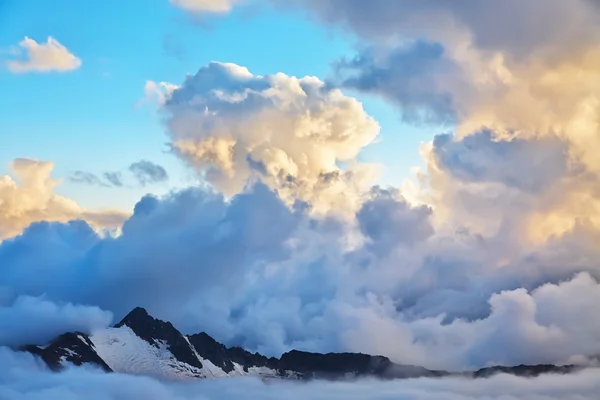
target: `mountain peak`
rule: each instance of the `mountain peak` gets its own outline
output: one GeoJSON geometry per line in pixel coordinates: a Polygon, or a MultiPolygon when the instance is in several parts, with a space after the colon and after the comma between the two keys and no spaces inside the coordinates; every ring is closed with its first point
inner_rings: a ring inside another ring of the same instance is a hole
{"type": "Polygon", "coordinates": [[[115,325],[116,329],[124,325],[128,326],[131,328],[133,327],[129,324],[137,324],[143,321],[154,321],[155,319],[149,314],[145,308],[140,307],[136,307],[128,313],[120,322],[115,325]]]}
{"type": "Polygon", "coordinates": [[[194,367],[201,369],[202,365],[194,354],[192,349],[186,339],[172,324],[153,317],[143,307],[136,307],[117,324],[116,323],[115,328],[126,326],[132,330],[138,337],[144,340],[151,345],[159,348],[163,345],[166,345],[176,359],[194,367]]]}

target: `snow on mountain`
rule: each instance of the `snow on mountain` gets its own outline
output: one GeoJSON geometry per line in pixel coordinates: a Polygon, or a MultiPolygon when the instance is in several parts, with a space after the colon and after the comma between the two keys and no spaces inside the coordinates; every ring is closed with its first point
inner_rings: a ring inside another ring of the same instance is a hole
{"type": "Polygon", "coordinates": [[[118,328],[109,328],[95,333],[89,338],[94,344],[97,353],[113,371],[117,372],[140,375],[147,375],[164,379],[178,379],[201,378],[207,377],[202,369],[178,360],[171,352],[166,341],[157,340],[156,345],[150,344],[136,335],[132,329],[126,326],[122,326],[118,328]]]}
{"type": "Polygon", "coordinates": [[[387,379],[421,377],[438,377],[452,375],[483,377],[500,372],[523,376],[534,376],[543,373],[569,373],[577,368],[570,366],[541,365],[537,366],[491,367],[468,373],[452,373],[444,371],[434,371],[415,366],[395,364],[385,357],[354,353],[311,353],[295,350],[283,354],[281,358],[269,358],[257,353],[251,353],[239,347],[228,348],[205,333],[184,336],[170,323],[153,318],[143,308],[136,308],[113,327],[98,331],[89,336],[79,332],[65,333],[46,346],[27,346],[22,349],[38,356],[53,370],[59,370],[69,364],[80,366],[89,363],[106,371],[149,376],[166,380],[180,380],[206,378],[223,378],[235,376],[255,376],[264,379],[311,379],[315,378],[338,379],[368,376],[387,379]]]}

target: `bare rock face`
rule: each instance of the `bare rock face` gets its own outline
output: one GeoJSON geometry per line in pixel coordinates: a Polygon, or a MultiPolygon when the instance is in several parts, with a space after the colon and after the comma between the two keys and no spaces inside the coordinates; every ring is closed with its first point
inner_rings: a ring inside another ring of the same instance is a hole
{"type": "Polygon", "coordinates": [[[199,369],[203,368],[202,363],[194,353],[185,337],[169,322],[156,319],[149,315],[145,309],[137,307],[124,317],[115,327],[128,326],[136,335],[150,344],[157,347],[162,343],[166,345],[170,352],[174,355],[177,360],[199,369]]]}
{"type": "Polygon", "coordinates": [[[112,372],[111,368],[104,361],[97,353],[93,344],[87,335],[79,332],[66,333],[58,337],[47,346],[43,347],[35,346],[27,346],[23,349],[40,357],[52,370],[59,371],[68,363],[78,366],[85,364],[90,364],[99,367],[105,371],[112,372]]]}

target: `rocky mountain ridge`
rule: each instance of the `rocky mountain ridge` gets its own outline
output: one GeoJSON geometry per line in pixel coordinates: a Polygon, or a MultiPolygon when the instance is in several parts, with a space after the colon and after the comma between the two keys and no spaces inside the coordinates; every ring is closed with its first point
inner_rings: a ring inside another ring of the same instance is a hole
{"type": "Polygon", "coordinates": [[[362,377],[373,377],[385,379],[397,379],[421,377],[466,376],[476,378],[487,377],[496,373],[504,373],[522,376],[535,376],[546,373],[570,373],[579,368],[572,365],[563,366],[547,365],[524,365],[508,367],[502,366],[483,368],[473,372],[454,372],[430,370],[422,367],[396,364],[386,357],[354,353],[313,353],[295,350],[285,353],[279,358],[269,358],[258,353],[252,353],[240,347],[226,347],[204,332],[185,336],[171,324],[152,317],[142,308],[137,307],[113,327],[89,336],[79,332],[64,333],[46,346],[26,346],[20,349],[40,357],[51,369],[58,371],[68,365],[93,365],[105,371],[148,375],[163,379],[212,378],[249,375],[264,378],[295,379],[340,379],[362,377]]]}

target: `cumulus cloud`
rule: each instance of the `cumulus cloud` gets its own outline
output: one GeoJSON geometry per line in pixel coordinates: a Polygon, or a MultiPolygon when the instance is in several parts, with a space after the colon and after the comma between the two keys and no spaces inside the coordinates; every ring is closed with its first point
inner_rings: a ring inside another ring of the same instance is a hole
{"type": "Polygon", "coordinates": [[[44,398],[61,398],[78,399],[87,398],[92,392],[97,400],[138,399],[176,399],[180,400],[241,399],[266,399],[289,400],[312,398],[316,400],[337,398],[382,400],[387,399],[414,400],[517,400],[592,400],[597,398],[600,376],[597,369],[584,370],[576,374],[557,376],[543,376],[529,379],[503,375],[497,375],[487,379],[470,380],[457,378],[447,379],[416,379],[397,381],[362,380],[354,382],[324,382],[318,381],[302,383],[280,381],[267,383],[254,379],[240,378],[200,380],[192,382],[162,382],[146,377],[103,372],[82,368],[69,369],[61,373],[51,373],[38,363],[28,354],[14,353],[5,348],[0,348],[0,361],[3,367],[0,373],[0,397],[9,400],[24,400],[44,398]]]}
{"type": "Polygon", "coordinates": [[[363,48],[355,58],[340,63],[338,83],[369,92],[378,93],[397,103],[404,116],[411,121],[455,124],[458,135],[468,135],[485,127],[493,130],[498,139],[517,134],[535,139],[541,135],[559,136],[568,143],[569,157],[584,164],[596,175],[600,170],[600,163],[595,155],[600,147],[598,139],[598,99],[600,95],[600,75],[596,67],[600,54],[600,7],[596,1],[578,0],[567,2],[560,0],[519,2],[490,0],[452,2],[435,0],[391,2],[383,0],[366,3],[358,1],[328,0],[289,2],[306,8],[321,21],[345,27],[358,34],[363,41],[363,48]]]}
{"type": "Polygon", "coordinates": [[[55,194],[54,190],[59,182],[50,177],[54,166],[53,162],[45,162],[32,159],[21,158],[14,160],[11,164],[11,170],[20,183],[8,175],[0,176],[0,240],[19,234],[27,226],[36,221],[60,221],[65,222],[73,219],[84,218],[98,228],[115,229],[126,219],[126,214],[118,211],[95,211],[83,209],[72,200],[55,194]]]}
{"type": "Polygon", "coordinates": [[[136,178],[141,186],[154,183],[164,182],[168,180],[168,175],[166,171],[163,167],[159,165],[146,160],[142,160],[137,162],[133,163],[129,166],[129,171],[133,173],[136,178]]]}
{"type": "Polygon", "coordinates": [[[34,224],[20,236],[0,244],[0,263],[7,266],[0,273],[0,279],[18,295],[35,296],[46,295],[49,301],[96,305],[120,318],[133,307],[141,305],[160,318],[167,319],[186,332],[207,331],[221,341],[274,355],[295,348],[318,351],[357,351],[387,355],[397,362],[437,368],[457,369],[481,367],[488,364],[565,363],[596,356],[599,343],[598,309],[587,306],[600,300],[597,263],[598,249],[592,242],[586,246],[575,237],[564,237],[540,247],[510,248],[514,254],[507,254],[503,238],[485,238],[462,231],[448,237],[433,231],[431,208],[410,206],[397,194],[375,189],[358,212],[356,225],[345,218],[313,218],[304,206],[290,207],[265,186],[259,183],[229,200],[206,189],[188,189],[160,200],[147,196],[136,205],[134,214],[124,225],[120,237],[99,238],[84,222],[67,225],[56,223],[34,224]]]}
{"type": "Polygon", "coordinates": [[[436,222],[447,224],[461,224],[484,233],[500,229],[519,237],[539,241],[568,232],[579,220],[599,227],[598,180],[600,165],[596,156],[598,149],[600,77],[595,66],[600,56],[600,8],[597,2],[586,0],[567,2],[561,0],[520,2],[516,1],[476,1],[454,2],[432,0],[395,2],[379,1],[370,2],[328,0],[288,2],[282,7],[301,6],[322,22],[344,27],[358,34],[362,42],[357,57],[338,61],[336,82],[343,86],[380,95],[394,102],[407,121],[449,126],[457,132],[454,139],[442,134],[421,150],[428,166],[418,177],[420,185],[427,188],[420,195],[422,201],[436,207],[436,222]]]}
{"type": "Polygon", "coordinates": [[[29,37],[25,37],[25,39],[19,43],[18,54],[23,54],[20,59],[6,61],[6,64],[9,70],[14,73],[43,72],[41,73],[54,72],[68,72],[79,68],[82,64],[81,60],[53,37],[48,37],[46,43],[39,43],[29,37]]]}
{"type": "Polygon", "coordinates": [[[325,210],[333,208],[341,201],[348,203],[356,202],[352,194],[364,190],[366,181],[371,183],[376,172],[372,166],[356,162],[356,157],[363,148],[374,141],[380,131],[376,120],[366,114],[360,102],[327,85],[316,77],[297,78],[280,73],[275,75],[255,76],[239,65],[213,62],[187,78],[181,87],[166,92],[162,110],[168,117],[167,123],[172,147],[177,154],[200,172],[207,181],[227,195],[239,193],[249,180],[258,179],[276,189],[284,197],[308,201],[315,207],[325,210]],[[341,168],[340,163],[348,163],[348,168],[341,168]]]}
{"type": "Polygon", "coordinates": [[[171,83],[166,82],[162,82],[146,81],[144,88],[144,96],[142,100],[137,104],[153,103],[162,106],[166,100],[171,94],[175,89],[179,88],[179,86],[171,83]]]}

